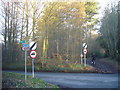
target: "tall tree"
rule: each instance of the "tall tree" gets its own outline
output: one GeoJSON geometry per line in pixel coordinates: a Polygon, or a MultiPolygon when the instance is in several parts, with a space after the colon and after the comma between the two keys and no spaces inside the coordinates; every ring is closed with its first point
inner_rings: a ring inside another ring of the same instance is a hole
{"type": "Polygon", "coordinates": [[[103,39],[100,41],[104,41],[100,43],[103,48],[105,48],[106,52],[107,55],[115,58],[117,54],[117,40],[118,42],[117,35],[118,31],[117,27],[118,23],[115,21],[118,20],[118,16],[116,6],[112,4],[111,5],[107,5],[109,6],[105,9],[105,13],[104,16],[102,20],[102,24],[100,30],[101,34],[101,38],[98,39],[103,39]]]}
{"type": "MultiPolygon", "coordinates": [[[[49,2],[51,3],[47,3],[45,10],[44,8],[44,13],[42,17],[42,18],[39,19],[38,26],[38,34],[39,32],[41,33],[37,35],[42,37],[40,38],[46,38],[47,36],[49,46],[47,51],[51,53],[55,53],[63,55],[66,54],[66,58],[67,60],[69,56],[67,55],[73,54],[73,59],[78,56],[80,55],[80,49],[82,45],[83,37],[84,33],[83,35],[84,28],[82,28],[85,24],[87,20],[86,17],[86,12],[90,11],[89,10],[87,11],[85,10],[93,6],[92,10],[93,10],[90,15],[92,19],[96,13],[95,12],[99,9],[96,9],[98,5],[94,4],[89,5],[84,2],[75,3],[71,2],[72,3],[64,2],[49,2]],[[90,6],[90,7],[86,7],[86,5],[90,6]],[[94,5],[96,7],[93,7],[94,5]],[[72,43],[74,44],[71,44],[72,43]]],[[[97,23],[95,23],[91,25],[93,26],[97,23]]],[[[88,14],[87,18],[89,16],[88,14]]],[[[96,20],[91,21],[92,22],[96,20]]],[[[48,55],[50,55],[49,53],[48,55]]],[[[44,41],[43,42],[44,44],[44,41]]]]}

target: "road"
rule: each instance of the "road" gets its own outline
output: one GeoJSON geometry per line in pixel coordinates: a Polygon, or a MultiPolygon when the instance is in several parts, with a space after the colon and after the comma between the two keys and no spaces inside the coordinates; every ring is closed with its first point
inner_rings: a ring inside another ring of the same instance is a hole
{"type": "MultiPolygon", "coordinates": [[[[35,72],[35,77],[42,78],[40,79],[44,80],[49,83],[55,84],[63,88],[118,88],[118,74],[101,74],[85,73],[60,73],[44,72],[35,72]]],[[[13,72],[20,73],[24,74],[25,73],[21,71],[17,72],[19,71],[6,71],[9,72],[13,72]]],[[[26,73],[29,75],[32,75],[32,73],[30,72],[26,73]]]]}
{"type": "MultiPolygon", "coordinates": [[[[102,73],[118,73],[118,68],[114,65],[112,65],[109,63],[101,61],[101,59],[99,59],[95,60],[96,64],[94,65],[91,64],[91,60],[87,60],[87,64],[91,65],[98,71],[102,73]]],[[[104,59],[104,61],[105,61],[105,60],[104,59]]]]}

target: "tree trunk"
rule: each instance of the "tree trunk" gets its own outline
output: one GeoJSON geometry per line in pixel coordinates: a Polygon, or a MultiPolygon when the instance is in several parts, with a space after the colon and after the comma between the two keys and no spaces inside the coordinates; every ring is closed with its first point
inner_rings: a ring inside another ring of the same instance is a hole
{"type": "Polygon", "coordinates": [[[28,0],[26,0],[26,37],[28,37],[28,23],[29,25],[28,18],[28,0]]]}

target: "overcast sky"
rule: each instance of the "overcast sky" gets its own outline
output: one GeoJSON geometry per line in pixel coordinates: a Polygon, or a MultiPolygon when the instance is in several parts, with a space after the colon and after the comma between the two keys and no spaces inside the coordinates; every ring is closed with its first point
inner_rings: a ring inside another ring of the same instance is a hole
{"type": "Polygon", "coordinates": [[[99,5],[100,7],[99,14],[100,18],[103,14],[105,8],[108,4],[115,3],[117,4],[118,1],[120,1],[120,0],[96,0],[97,1],[101,4],[99,5]]]}

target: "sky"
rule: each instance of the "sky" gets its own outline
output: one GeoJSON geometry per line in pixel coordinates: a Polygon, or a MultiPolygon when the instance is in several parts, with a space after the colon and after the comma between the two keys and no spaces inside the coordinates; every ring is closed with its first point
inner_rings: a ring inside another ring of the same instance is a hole
{"type": "MultiPolygon", "coordinates": [[[[100,6],[100,10],[98,11],[99,13],[98,17],[101,19],[103,15],[104,10],[108,3],[110,4],[112,2],[116,2],[120,1],[120,0],[95,0],[97,1],[101,4],[98,5],[100,6]]],[[[70,1],[74,2],[72,1],[79,1],[77,2],[82,1],[90,1],[88,0],[68,0],[70,1]]],[[[46,0],[49,1],[69,1],[67,0],[46,0]]],[[[0,35],[0,44],[3,39],[2,35],[0,35]]],[[[1,21],[0,24],[0,29],[1,27],[2,25],[1,21]]],[[[0,34],[2,31],[2,30],[1,28],[0,30],[0,34]]],[[[0,7],[1,5],[1,0],[0,2],[0,7]]],[[[1,10],[0,9],[0,14],[1,14],[1,10]]],[[[0,20],[1,18],[1,17],[0,15],[0,20]]],[[[17,0],[13,0],[15,1],[17,0]]],[[[8,1],[9,1],[10,0],[8,0],[8,1]]],[[[30,0],[30,1],[31,1],[32,0],[30,0]]]]}
{"type": "Polygon", "coordinates": [[[103,14],[104,10],[107,5],[108,4],[115,3],[116,1],[116,5],[118,1],[120,1],[120,0],[96,0],[97,1],[101,4],[99,4],[100,8],[99,12],[100,18],[103,14]]]}

